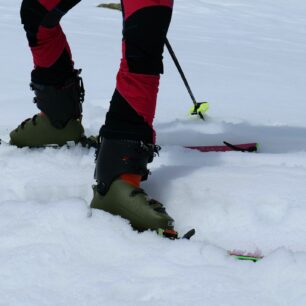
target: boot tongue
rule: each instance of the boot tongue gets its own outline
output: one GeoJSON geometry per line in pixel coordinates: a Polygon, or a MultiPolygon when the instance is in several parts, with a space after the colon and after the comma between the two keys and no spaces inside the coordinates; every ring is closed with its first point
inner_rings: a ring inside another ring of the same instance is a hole
{"type": "Polygon", "coordinates": [[[142,177],[143,176],[136,174],[127,173],[125,174],[120,175],[120,179],[121,179],[131,185],[137,188],[141,187],[140,186],[140,184],[142,177]]]}

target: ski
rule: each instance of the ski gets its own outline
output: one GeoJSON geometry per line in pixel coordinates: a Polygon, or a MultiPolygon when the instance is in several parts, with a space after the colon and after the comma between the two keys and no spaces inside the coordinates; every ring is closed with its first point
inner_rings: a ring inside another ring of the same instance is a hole
{"type": "Polygon", "coordinates": [[[233,250],[227,252],[229,256],[231,256],[238,260],[242,260],[249,261],[257,262],[262,259],[264,258],[264,257],[260,251],[258,250],[254,252],[249,252],[237,250],[233,250]]]}
{"type": "MultiPolygon", "coordinates": [[[[230,151],[247,152],[258,152],[259,148],[259,144],[254,142],[254,143],[231,144],[231,143],[224,141],[224,145],[192,146],[184,146],[184,148],[195,150],[205,153],[206,152],[226,152],[230,151]]],[[[88,149],[93,148],[97,149],[98,145],[97,137],[93,136],[87,137],[84,136],[79,143],[75,143],[74,141],[68,142],[63,146],[60,146],[56,144],[51,144],[40,147],[32,147],[33,149],[40,148],[53,148],[58,149],[64,147],[72,148],[80,144],[83,147],[88,149]]],[[[7,142],[0,139],[0,144],[8,145],[12,145],[7,142]]]]}
{"type": "Polygon", "coordinates": [[[247,152],[258,152],[259,148],[259,144],[257,143],[252,143],[234,144],[224,141],[224,145],[206,146],[185,146],[185,148],[196,150],[202,152],[226,152],[230,151],[247,152]]]}
{"type": "MultiPolygon", "coordinates": [[[[262,259],[263,259],[263,256],[259,250],[258,250],[254,252],[249,252],[238,250],[233,250],[231,251],[227,251],[227,255],[232,257],[238,260],[247,261],[257,262],[262,259]]],[[[196,232],[194,228],[190,230],[182,236],[179,236],[178,232],[172,229],[165,229],[167,230],[161,229],[159,229],[156,231],[159,236],[172,240],[185,239],[189,240],[194,236],[196,232]]]]}

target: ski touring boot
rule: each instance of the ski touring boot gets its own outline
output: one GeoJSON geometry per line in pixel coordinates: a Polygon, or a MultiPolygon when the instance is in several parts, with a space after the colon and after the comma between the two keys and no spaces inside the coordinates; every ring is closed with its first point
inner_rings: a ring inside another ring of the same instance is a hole
{"type": "Polygon", "coordinates": [[[146,144],[140,141],[109,139],[103,138],[97,151],[95,178],[98,184],[93,187],[94,195],[91,204],[91,208],[98,209],[108,212],[114,215],[118,215],[128,220],[133,228],[138,231],[153,230],[162,235],[172,239],[177,239],[177,233],[174,229],[173,225],[174,221],[167,213],[163,205],[159,202],[150,198],[139,186],[141,180],[146,180],[149,173],[147,166],[148,163],[152,162],[153,158],[160,148],[156,145],[146,144]]]}
{"type": "Polygon", "coordinates": [[[32,82],[30,85],[35,94],[34,102],[41,111],[41,113],[34,115],[34,117],[25,120],[15,129],[10,133],[10,144],[20,147],[42,147],[51,145],[62,146],[70,142],[78,143],[84,136],[84,130],[81,122],[82,110],[82,104],[84,100],[85,92],[82,79],[79,75],[82,70],[75,70],[74,76],[60,86],[36,84],[32,82]]]}

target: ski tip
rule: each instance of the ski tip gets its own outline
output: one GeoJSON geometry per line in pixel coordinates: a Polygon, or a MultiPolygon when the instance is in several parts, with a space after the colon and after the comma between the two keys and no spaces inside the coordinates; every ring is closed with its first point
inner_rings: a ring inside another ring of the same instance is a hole
{"type": "Polygon", "coordinates": [[[264,257],[255,257],[249,256],[239,255],[241,256],[237,255],[232,255],[235,259],[240,260],[250,261],[257,262],[263,258],[264,257]]]}
{"type": "Polygon", "coordinates": [[[232,256],[233,257],[238,260],[251,261],[256,262],[264,258],[260,250],[258,250],[254,252],[248,252],[236,250],[231,250],[233,251],[228,251],[228,255],[232,256]]]}

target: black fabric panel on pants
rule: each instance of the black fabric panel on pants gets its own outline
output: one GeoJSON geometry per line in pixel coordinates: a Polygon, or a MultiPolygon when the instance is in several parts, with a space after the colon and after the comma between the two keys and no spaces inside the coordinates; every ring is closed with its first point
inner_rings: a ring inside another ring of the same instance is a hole
{"type": "Polygon", "coordinates": [[[24,27],[30,47],[35,47],[37,44],[37,35],[38,29],[43,19],[48,12],[48,10],[43,7],[38,1],[39,0],[23,0],[21,6],[20,13],[21,21],[24,26],[24,27]]]}
{"type": "Polygon", "coordinates": [[[57,9],[62,11],[62,12],[66,13],[81,1],[82,0],[63,0],[65,1],[61,1],[57,6],[57,9]]]}
{"type": "Polygon", "coordinates": [[[105,125],[101,126],[100,135],[108,139],[120,139],[137,140],[142,141],[146,143],[153,143],[153,129],[144,121],[143,117],[138,115],[136,111],[130,106],[120,94],[116,89],[111,101],[109,110],[106,117],[105,125]]]}
{"type": "Polygon", "coordinates": [[[124,23],[123,35],[126,45],[126,54],[125,54],[130,72],[135,73],[155,75],[163,73],[163,69],[162,56],[167,33],[171,19],[172,13],[172,9],[164,6],[154,6],[141,9],[130,16],[124,23]]]}

